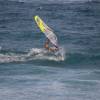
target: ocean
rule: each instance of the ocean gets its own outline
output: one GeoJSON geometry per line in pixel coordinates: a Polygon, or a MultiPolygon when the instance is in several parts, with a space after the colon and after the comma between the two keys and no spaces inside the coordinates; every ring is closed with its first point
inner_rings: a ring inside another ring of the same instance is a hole
{"type": "Polygon", "coordinates": [[[99,100],[100,98],[100,2],[96,0],[0,0],[0,100],[99,100]],[[40,31],[35,22],[33,16],[37,15],[41,17],[47,25],[53,29],[58,38],[59,44],[63,49],[63,56],[64,60],[59,60],[56,55],[46,53],[46,56],[43,49],[46,38],[44,34],[40,31]],[[35,55],[38,53],[39,51],[39,55],[35,55]]]}

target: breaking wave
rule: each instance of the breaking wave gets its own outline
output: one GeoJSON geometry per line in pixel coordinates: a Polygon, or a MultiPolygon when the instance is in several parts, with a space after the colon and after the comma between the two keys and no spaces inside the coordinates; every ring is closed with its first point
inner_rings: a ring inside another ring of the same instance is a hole
{"type": "Polygon", "coordinates": [[[57,53],[51,53],[46,50],[39,48],[41,49],[37,48],[33,48],[31,49],[30,50],[30,51],[26,53],[21,53],[17,54],[19,53],[10,52],[4,53],[0,53],[0,63],[4,63],[17,62],[25,62],[33,60],[43,60],[58,61],[64,61],[65,59],[64,50],[62,50],[59,52],[62,54],[57,53]],[[62,51],[62,53],[60,52],[62,51]]]}
{"type": "Polygon", "coordinates": [[[41,61],[45,62],[50,61],[50,63],[53,62],[51,63],[56,62],[62,62],[61,65],[63,62],[64,66],[67,62],[67,64],[81,64],[79,63],[84,64],[96,64],[100,63],[99,61],[100,57],[100,53],[99,55],[92,55],[81,53],[82,52],[78,53],[74,52],[74,53],[68,51],[66,52],[64,48],[61,48],[59,52],[53,53],[55,52],[49,52],[46,50],[42,48],[33,48],[31,49],[27,52],[19,52],[7,51],[9,50],[5,51],[1,50],[0,53],[0,63],[6,63],[21,62],[31,62],[29,61],[35,62],[33,61],[37,62],[38,60],[41,61]]]}
{"type": "Polygon", "coordinates": [[[96,68],[98,68],[97,64],[98,66],[100,63],[100,54],[96,55],[97,54],[91,54],[91,55],[86,53],[78,52],[78,53],[76,52],[66,51],[64,48],[60,49],[59,53],[51,53],[46,50],[42,48],[33,48],[31,49],[27,52],[16,52],[8,50],[6,51],[2,51],[1,49],[0,54],[0,64],[13,63],[32,63],[42,65],[40,64],[45,65],[50,65],[61,66],[65,67],[66,65],[70,66],[68,65],[76,65],[78,68],[78,65],[82,64],[82,66],[80,66],[85,68],[86,65],[91,65],[92,68],[92,65],[95,65],[96,68]],[[60,56],[59,54],[60,52],[60,56]]]}

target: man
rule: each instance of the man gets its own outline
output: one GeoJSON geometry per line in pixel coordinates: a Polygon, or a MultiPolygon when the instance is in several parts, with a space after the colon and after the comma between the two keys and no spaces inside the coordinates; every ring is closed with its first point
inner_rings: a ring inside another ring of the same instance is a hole
{"type": "Polygon", "coordinates": [[[55,52],[59,50],[58,47],[54,46],[53,47],[49,47],[50,40],[48,39],[47,39],[44,46],[49,52],[55,52]]]}

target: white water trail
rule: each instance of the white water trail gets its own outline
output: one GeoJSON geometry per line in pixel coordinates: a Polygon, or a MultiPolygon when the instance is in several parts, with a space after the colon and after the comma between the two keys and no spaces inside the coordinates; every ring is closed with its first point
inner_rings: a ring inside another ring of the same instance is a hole
{"type": "Polygon", "coordinates": [[[30,51],[24,54],[9,53],[2,54],[1,52],[0,57],[0,63],[4,63],[15,62],[24,62],[34,60],[43,60],[58,61],[64,61],[65,59],[65,54],[64,49],[59,50],[59,52],[58,53],[50,52],[42,48],[33,48],[29,50],[30,51]]]}
{"type": "Polygon", "coordinates": [[[64,61],[65,59],[65,53],[63,48],[61,49],[57,52],[50,52],[44,49],[39,48],[41,49],[36,48],[32,48],[28,54],[29,58],[30,56],[34,56],[34,59],[49,60],[60,61],[64,61]]]}

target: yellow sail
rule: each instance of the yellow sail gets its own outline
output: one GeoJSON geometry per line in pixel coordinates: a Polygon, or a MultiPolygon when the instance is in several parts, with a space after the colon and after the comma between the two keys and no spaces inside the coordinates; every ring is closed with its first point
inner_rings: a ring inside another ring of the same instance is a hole
{"type": "Polygon", "coordinates": [[[40,29],[50,41],[50,42],[56,46],[58,46],[58,43],[57,38],[52,29],[47,26],[39,16],[35,16],[34,18],[37,24],[40,29]]]}

